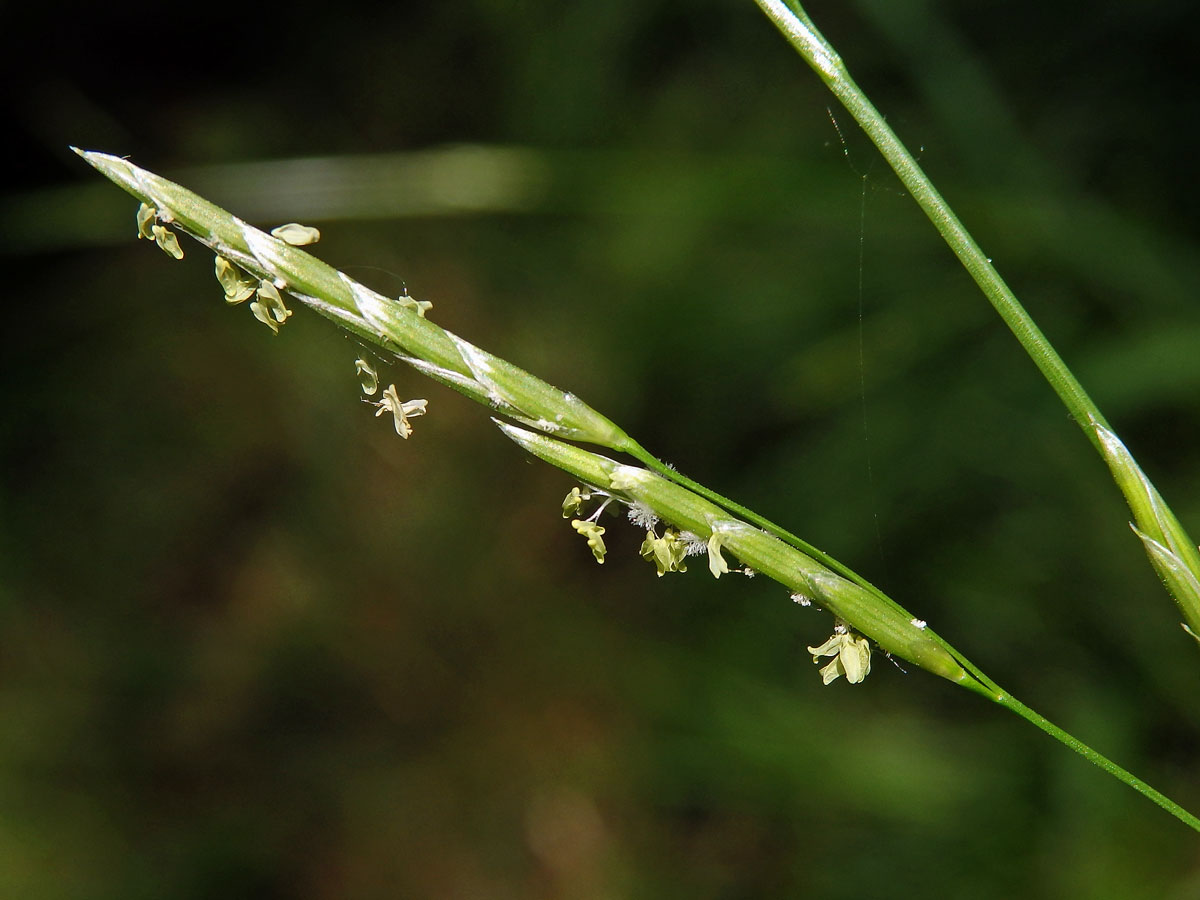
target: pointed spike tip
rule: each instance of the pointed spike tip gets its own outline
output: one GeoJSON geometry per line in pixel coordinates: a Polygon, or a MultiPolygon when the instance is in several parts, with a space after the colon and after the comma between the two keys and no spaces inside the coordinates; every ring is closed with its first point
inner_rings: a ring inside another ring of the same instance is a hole
{"type": "Polygon", "coordinates": [[[111,172],[117,171],[128,177],[135,168],[126,158],[102,152],[85,150],[71,145],[70,149],[99,171],[111,178],[111,172]]]}
{"type": "Polygon", "coordinates": [[[84,150],[71,144],[70,149],[95,168],[101,168],[100,163],[102,160],[113,159],[120,159],[116,157],[96,151],[84,150]]]}
{"type": "Polygon", "coordinates": [[[491,416],[492,420],[505,435],[515,442],[524,446],[528,443],[529,439],[535,437],[533,433],[529,431],[502,420],[491,416]]]}

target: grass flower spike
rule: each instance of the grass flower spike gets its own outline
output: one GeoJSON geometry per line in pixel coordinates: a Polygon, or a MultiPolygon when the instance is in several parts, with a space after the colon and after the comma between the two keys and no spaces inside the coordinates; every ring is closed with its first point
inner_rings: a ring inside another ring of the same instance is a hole
{"type": "Polygon", "coordinates": [[[801,591],[819,598],[823,606],[887,650],[949,680],[988,695],[991,691],[963,669],[956,659],[937,642],[931,632],[912,626],[913,615],[895,604],[882,603],[867,590],[853,584],[787,544],[761,530],[731,517],[728,512],[689,490],[643,468],[621,464],[616,461],[506,423],[497,422],[504,433],[530,453],[609,493],[611,498],[627,504],[640,503],[676,529],[691,532],[708,543],[710,572],[729,572],[729,568],[720,551],[725,548],[744,564],[781,583],[792,592],[801,591]]]}
{"type": "Polygon", "coordinates": [[[1109,469],[1126,498],[1135,519],[1130,526],[1143,545],[1153,567],[1174,599],[1184,618],[1183,629],[1194,637],[1200,632],[1200,553],[1156,488],[1149,480],[1121,440],[1110,429],[1093,419],[1092,426],[1109,469]]]}
{"type": "MultiPolygon", "coordinates": [[[[573,475],[580,482],[562,503],[562,514],[585,540],[598,563],[606,561],[605,528],[596,520],[612,502],[628,507],[628,520],[645,534],[639,555],[655,564],[658,575],[685,571],[686,556],[707,552],[709,572],[716,578],[733,570],[724,554],[734,557],[743,574],[759,573],[781,584],[795,602],[826,610],[836,618],[834,635],[809,651],[817,658],[833,657],[820,671],[825,684],[843,676],[850,684],[860,684],[870,670],[872,645],[1011,710],[1200,831],[1200,821],[1160,793],[1024,706],[978,669],[931,628],[849,568],[763,517],[695,482],[658,460],[610,420],[582,401],[426,319],[430,302],[383,296],[300,249],[320,236],[292,224],[267,234],[182,187],[110,154],[77,151],[87,162],[138,199],[137,232],[177,259],[183,255],[172,228],[189,235],[216,253],[215,272],[228,304],[250,302],[253,315],[275,333],[294,315],[283,299],[285,294],[339,325],[359,340],[491,409],[502,432],[531,454],[573,475]],[[642,465],[626,464],[567,442],[575,441],[626,454],[642,465]],[[582,517],[583,504],[600,496],[604,500],[590,516],[582,517]]],[[[1196,551],[1147,481],[1134,508],[1138,532],[1160,572],[1178,594],[1200,596],[1200,588],[1185,573],[1195,571],[1196,551]]],[[[411,420],[426,413],[426,399],[402,401],[391,383],[374,405],[377,417],[390,413],[398,436],[407,439],[413,432],[411,420]]],[[[373,366],[360,357],[355,367],[365,396],[374,396],[380,383],[373,366]]],[[[1133,487],[1143,484],[1126,462],[1118,466],[1133,487]]],[[[1182,604],[1193,634],[1200,634],[1200,618],[1182,604]]],[[[1113,459],[1123,459],[1118,443],[1109,442],[1113,459]]],[[[841,63],[832,54],[825,60],[835,71],[841,63]]],[[[1108,441],[1095,419],[1097,441],[1108,441]]]]}
{"type": "MultiPolygon", "coordinates": [[[[380,346],[428,376],[504,414],[547,433],[623,451],[636,446],[620,428],[574,396],[555,387],[430,322],[423,316],[430,304],[405,295],[394,299],[379,294],[300,249],[252,226],[179,185],[113,155],[77,150],[81,158],[157,212],[158,220],[173,224],[258,280],[268,282],[365,341],[380,346]]],[[[279,325],[279,319],[267,304],[264,310],[279,325]]]]}

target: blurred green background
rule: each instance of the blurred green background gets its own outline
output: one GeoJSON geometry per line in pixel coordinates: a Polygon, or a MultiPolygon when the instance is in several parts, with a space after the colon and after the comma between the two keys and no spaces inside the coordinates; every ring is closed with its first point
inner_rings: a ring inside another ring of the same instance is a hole
{"type": "MultiPolygon", "coordinates": [[[[67,143],[126,155],[266,227],[293,219],[322,227],[318,255],[382,291],[435,300],[434,320],[586,399],[682,470],[784,524],[876,581],[1025,701],[1195,811],[1200,808],[1198,656],[1126,525],[1127,513],[1098,458],[962,270],[845,115],[830,123],[828,94],[751,2],[612,0],[599,4],[471,0],[463,3],[294,4],[284,13],[192,7],[7,5],[2,15],[7,143],[17,151],[0,203],[5,286],[0,588],[0,894],[34,898],[311,898],[1200,897],[1197,835],[1014,717],[917,670],[906,675],[880,657],[866,685],[822,687],[804,647],[829,635],[829,615],[795,607],[776,584],[692,573],[660,580],[636,554],[641,535],[614,522],[603,569],[558,514],[571,480],[522,456],[470,402],[399,367],[383,375],[431,406],[406,444],[359,402],[352,342],[303,309],[278,338],[221,299],[208,255],[189,242],[181,264],[134,240],[134,202],[66,151],[67,143]]],[[[1191,3],[940,2],[812,2],[812,14],[1100,404],[1193,533],[1200,531],[1200,265],[1197,254],[1197,7],[1191,3]]]]}

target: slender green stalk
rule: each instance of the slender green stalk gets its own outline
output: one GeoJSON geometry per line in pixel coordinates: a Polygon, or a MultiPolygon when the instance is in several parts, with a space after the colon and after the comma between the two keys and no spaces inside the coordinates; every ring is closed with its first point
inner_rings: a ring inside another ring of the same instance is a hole
{"type": "MultiPolygon", "coordinates": [[[[723,547],[747,565],[830,610],[843,626],[813,654],[836,657],[822,671],[857,682],[869,672],[869,642],[846,631],[851,626],[888,652],[1009,708],[1200,831],[1200,821],[1144,783],[1013,699],[924,623],[853,572],[762,517],[669,469],[608,419],[579,400],[425,319],[430,304],[408,297],[386,298],[278,237],[302,235],[305,241],[317,237],[316,230],[287,225],[268,235],[180,186],[112,155],[79,151],[87,162],[143,202],[137,216],[138,232],[177,259],[185,255],[171,229],[182,230],[216,253],[216,275],[231,305],[257,297],[250,309],[275,334],[291,315],[280,294],[286,293],[355,334],[438,381],[541,434],[498,420],[505,433],[529,452],[573,474],[598,491],[630,506],[649,529],[642,555],[657,558],[661,573],[683,570],[683,553],[691,541],[708,550],[710,571],[716,576],[731,572],[720,553],[723,547]],[[556,439],[567,438],[631,454],[650,468],[629,466],[556,439]],[[659,519],[685,531],[658,536],[654,529],[659,519]]],[[[393,413],[400,436],[412,434],[408,419],[425,413],[426,400],[400,401],[392,385],[375,406],[393,413]]],[[[572,522],[602,562],[604,529],[591,519],[572,522]]],[[[358,367],[365,393],[374,394],[379,385],[373,369],[360,359],[358,367]]]]}
{"type": "Polygon", "coordinates": [[[1200,818],[1187,811],[1161,793],[1066,732],[1007,693],[1002,693],[995,701],[1043,731],[1079,754],[1099,768],[1131,787],[1196,831],[1200,832],[1200,818]]]}
{"type": "Polygon", "coordinates": [[[890,606],[876,604],[874,596],[774,537],[727,516],[723,510],[679,486],[638,467],[625,466],[602,456],[498,421],[502,430],[530,453],[623,500],[645,506],[662,519],[689,530],[707,540],[715,534],[738,559],[794,591],[813,592],[839,617],[854,623],[883,647],[981,695],[1008,709],[1163,808],[1196,831],[1200,831],[1200,820],[1158,791],[1017,700],[982,673],[922,623],[912,620],[907,612],[889,600],[890,606]]]}
{"type": "Polygon", "coordinates": [[[1153,565],[1185,618],[1184,628],[1195,636],[1200,635],[1200,551],[1124,445],[1118,440],[1099,409],[913,157],[852,77],[838,53],[819,31],[797,0],[754,0],[861,126],[1045,377],[1108,466],[1134,514],[1136,531],[1153,565]]]}

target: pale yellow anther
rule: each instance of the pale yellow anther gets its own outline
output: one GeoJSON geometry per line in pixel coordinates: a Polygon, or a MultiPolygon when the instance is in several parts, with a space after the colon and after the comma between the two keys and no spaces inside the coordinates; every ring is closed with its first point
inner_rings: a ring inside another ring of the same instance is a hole
{"type": "Polygon", "coordinates": [[[136,216],[138,235],[139,239],[154,240],[155,236],[152,229],[157,220],[157,210],[153,207],[143,202],[139,206],[136,216]]]}
{"type": "Polygon", "coordinates": [[[228,304],[234,305],[242,303],[251,298],[257,289],[257,281],[251,276],[241,270],[227,259],[217,254],[214,267],[215,274],[224,291],[225,299],[228,304]]]}
{"type": "Polygon", "coordinates": [[[395,385],[391,384],[385,389],[382,399],[371,404],[377,407],[376,418],[388,412],[392,413],[397,434],[406,440],[414,431],[408,419],[426,414],[427,400],[420,399],[400,401],[395,385]]]}
{"type": "Polygon", "coordinates": [[[687,544],[676,531],[667,528],[662,537],[658,537],[653,530],[649,530],[640,550],[642,557],[655,563],[659,578],[670,572],[686,572],[685,560],[687,555],[687,544]]]}
{"type": "Polygon", "coordinates": [[[398,302],[403,305],[416,310],[418,316],[424,318],[426,311],[433,307],[432,301],[421,301],[416,299],[405,293],[397,298],[398,302]]]}
{"type": "Polygon", "coordinates": [[[562,514],[563,518],[570,518],[579,514],[584,502],[591,498],[591,493],[587,488],[574,487],[564,500],[562,506],[562,514]]]}
{"type": "Polygon", "coordinates": [[[714,531],[711,535],[707,543],[707,548],[710,571],[716,579],[729,572],[729,568],[721,553],[721,547],[723,543],[723,538],[718,531],[714,531]]]}
{"type": "Polygon", "coordinates": [[[605,528],[593,522],[576,519],[571,521],[571,526],[580,534],[587,538],[587,543],[598,563],[603,564],[606,552],[606,547],[602,537],[605,532],[605,528]]]}
{"type": "Polygon", "coordinates": [[[267,308],[259,302],[255,301],[250,303],[250,309],[255,319],[267,326],[275,336],[279,334],[279,325],[271,317],[267,308]]]}
{"type": "Polygon", "coordinates": [[[249,305],[255,318],[270,328],[274,334],[278,334],[280,325],[284,324],[294,313],[287,308],[279,292],[270,282],[262,281],[256,290],[257,300],[249,305]]]}
{"type": "Polygon", "coordinates": [[[178,260],[184,258],[184,253],[175,234],[163,225],[155,224],[151,226],[151,231],[156,244],[167,254],[178,260]]]}
{"type": "Polygon", "coordinates": [[[819,647],[807,647],[808,651],[813,654],[814,664],[821,657],[833,657],[832,661],[819,670],[825,685],[844,675],[849,683],[854,684],[862,682],[870,671],[870,644],[867,638],[855,635],[847,631],[838,631],[819,647]]]}
{"type": "Polygon", "coordinates": [[[320,240],[320,232],[317,228],[296,223],[290,223],[276,227],[270,231],[271,235],[291,245],[300,246],[314,244],[320,240]]]}
{"type": "Polygon", "coordinates": [[[360,358],[355,360],[356,370],[359,378],[362,391],[368,396],[372,396],[378,391],[379,385],[378,377],[376,372],[370,364],[365,360],[360,358]]]}

